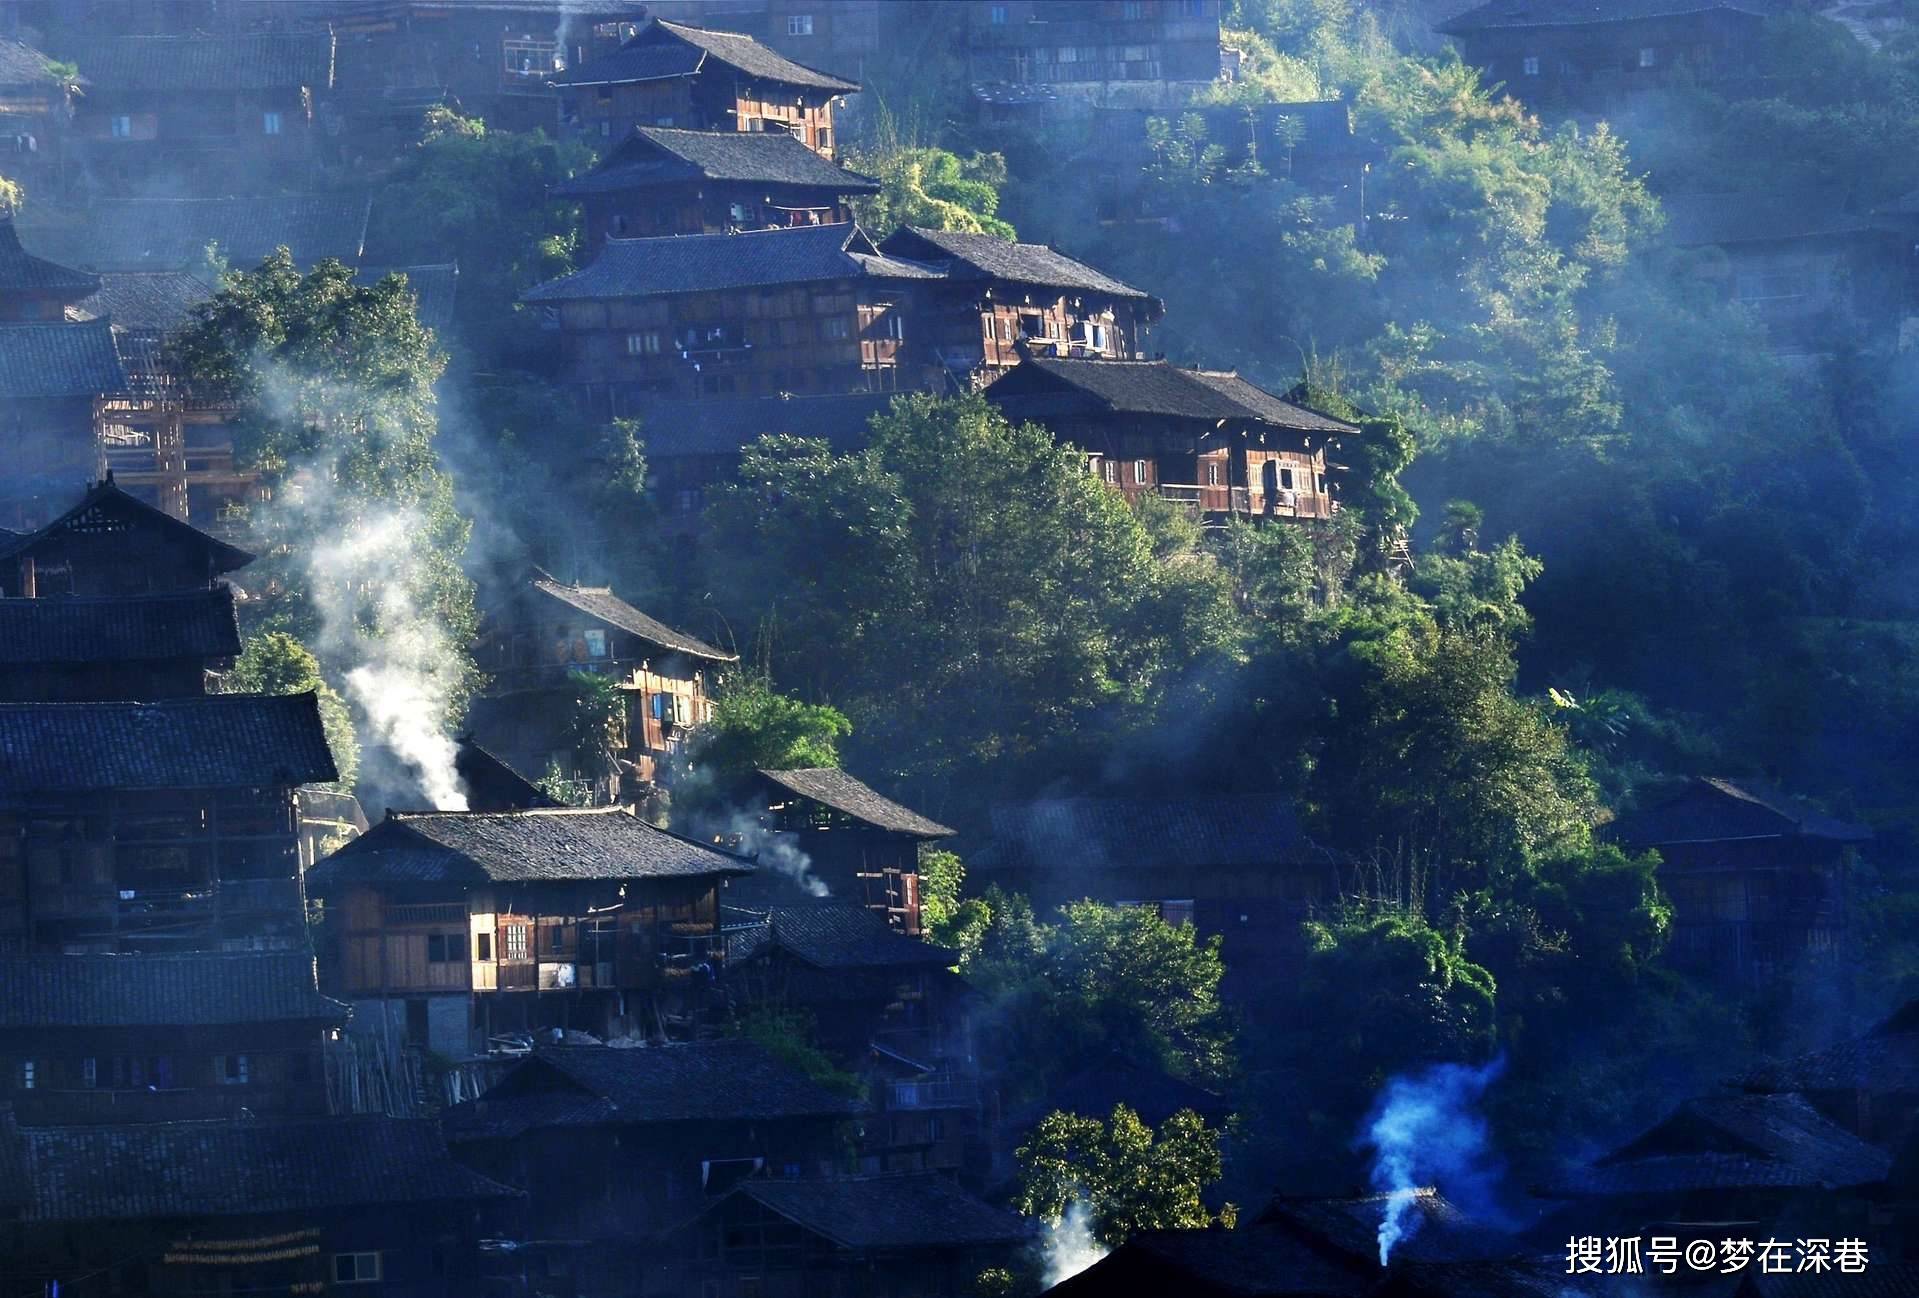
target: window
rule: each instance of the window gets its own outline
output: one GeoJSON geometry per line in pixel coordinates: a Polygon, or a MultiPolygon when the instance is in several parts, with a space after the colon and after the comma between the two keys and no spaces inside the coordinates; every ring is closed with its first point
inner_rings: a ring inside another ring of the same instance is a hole
{"type": "Polygon", "coordinates": [[[1538,76],[1540,72],[1540,60],[1538,56],[1528,56],[1523,59],[1523,73],[1528,76],[1538,76]]]}
{"type": "Polygon", "coordinates": [[[543,78],[559,68],[558,45],[556,41],[524,38],[506,40],[502,41],[503,59],[503,70],[507,78],[533,80],[543,78]]]}
{"type": "Polygon", "coordinates": [[[629,333],[626,339],[627,354],[634,356],[648,356],[659,355],[662,350],[662,337],[660,332],[655,329],[641,332],[629,333]]]}
{"type": "Polygon", "coordinates": [[[1118,485],[1118,462],[1108,458],[1103,465],[1103,477],[1106,482],[1113,485],[1118,485]]]}
{"type": "Polygon", "coordinates": [[[608,657],[608,649],[605,629],[590,628],[585,630],[584,635],[589,658],[596,659],[602,659],[608,657]]]}
{"type": "Polygon", "coordinates": [[[1642,47],[1639,52],[1638,66],[1644,70],[1655,66],[1657,62],[1657,56],[1656,49],[1652,47],[1642,47]]]}
{"type": "Polygon", "coordinates": [[[995,25],[1006,25],[1008,21],[1008,10],[1005,4],[993,4],[990,10],[990,24],[995,25]]]}
{"type": "Polygon", "coordinates": [[[493,960],[493,935],[483,932],[474,934],[475,942],[475,960],[483,962],[487,962],[493,960]]]}
{"type": "Polygon", "coordinates": [[[281,113],[274,111],[268,111],[263,114],[263,133],[270,136],[277,136],[282,134],[283,119],[281,113]]]}
{"type": "Polygon", "coordinates": [[[599,132],[603,137],[610,138],[611,134],[611,124],[610,119],[603,119],[599,120],[599,132]]]}
{"type": "Polygon", "coordinates": [[[813,16],[809,14],[794,14],[787,17],[787,35],[792,36],[809,36],[813,34],[813,16]]]}
{"type": "Polygon", "coordinates": [[[1205,14],[1205,0],[1180,0],[1180,16],[1186,18],[1203,18],[1205,14]]]}
{"type": "Polygon", "coordinates": [[[246,1054],[215,1055],[215,1080],[222,1085],[246,1085],[250,1079],[250,1059],[246,1054]]]}
{"type": "Polygon", "coordinates": [[[1122,20],[1136,21],[1145,18],[1145,7],[1144,0],[1123,0],[1122,7],[1122,20]]]}
{"type": "Polygon", "coordinates": [[[429,963],[458,963],[463,960],[464,942],[461,934],[432,934],[428,936],[427,956],[429,963]]]}
{"type": "Polygon", "coordinates": [[[17,1068],[15,1084],[17,1089],[26,1090],[34,1090],[37,1083],[37,1064],[35,1060],[26,1059],[20,1061],[17,1068]]]}
{"type": "Polygon", "coordinates": [[[522,924],[508,924],[502,928],[503,958],[510,960],[524,960],[529,958],[528,927],[522,924]]]}
{"type": "Polygon", "coordinates": [[[88,1057],[82,1060],[82,1083],[84,1088],[91,1089],[97,1087],[98,1073],[98,1060],[94,1057],[88,1057]]]}
{"type": "Polygon", "coordinates": [[[629,226],[628,217],[622,214],[615,214],[610,221],[611,231],[614,235],[623,235],[627,233],[629,226]]]}
{"type": "Polygon", "coordinates": [[[361,1252],[357,1253],[341,1253],[333,1255],[333,1283],[338,1284],[372,1283],[379,1282],[382,1273],[380,1252],[361,1252]]]}
{"type": "Polygon", "coordinates": [[[1293,489],[1295,485],[1294,469],[1283,467],[1279,471],[1279,479],[1281,488],[1287,490],[1293,489]]]}
{"type": "Polygon", "coordinates": [[[113,138],[126,139],[131,137],[131,120],[129,116],[119,115],[111,118],[111,133],[113,138]]]}
{"type": "Polygon", "coordinates": [[[1133,481],[1135,485],[1145,485],[1148,481],[1148,474],[1147,461],[1142,459],[1133,461],[1133,481]]]}
{"type": "Polygon", "coordinates": [[[849,335],[849,328],[847,320],[843,317],[830,317],[824,321],[824,334],[827,339],[846,339],[849,335]]]}
{"type": "Polygon", "coordinates": [[[1218,463],[1210,463],[1206,466],[1207,472],[1207,486],[1220,486],[1220,471],[1218,463]]]}
{"type": "Polygon", "coordinates": [[[831,131],[824,127],[816,128],[816,141],[817,147],[822,153],[831,149],[831,131]]]}

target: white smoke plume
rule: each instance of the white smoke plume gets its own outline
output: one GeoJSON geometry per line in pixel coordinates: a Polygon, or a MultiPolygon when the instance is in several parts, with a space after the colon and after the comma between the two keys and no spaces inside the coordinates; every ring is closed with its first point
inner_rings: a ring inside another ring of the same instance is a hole
{"type": "Polygon", "coordinates": [[[321,619],[320,654],[329,661],[350,663],[343,676],[347,696],[364,722],[363,760],[369,769],[363,779],[378,784],[384,774],[415,784],[429,808],[465,811],[468,802],[455,768],[457,746],[450,736],[454,684],[448,666],[457,656],[445,627],[415,601],[413,568],[420,523],[408,511],[395,511],[366,519],[345,535],[316,541],[306,556],[312,602],[321,619]],[[398,760],[400,771],[381,771],[383,752],[398,760]]]}
{"type": "Polygon", "coordinates": [[[742,853],[756,857],[758,865],[771,869],[785,876],[810,896],[823,899],[830,895],[830,888],[813,872],[810,855],[798,847],[792,835],[774,831],[766,825],[762,816],[744,812],[732,812],[727,816],[725,834],[738,839],[742,853]]]}
{"type": "Polygon", "coordinates": [[[1389,1078],[1370,1116],[1361,1143],[1373,1150],[1372,1187],[1386,1193],[1385,1212],[1378,1231],[1380,1265],[1388,1265],[1394,1249],[1417,1229],[1420,1219],[1412,1210],[1421,1189],[1438,1183],[1453,1202],[1483,1216],[1497,1215],[1491,1191],[1497,1172],[1489,1163],[1486,1123],[1473,1106],[1504,1069],[1503,1055],[1478,1068],[1457,1064],[1441,1064],[1415,1074],[1389,1078]]]}
{"type": "Polygon", "coordinates": [[[1078,1274],[1103,1259],[1109,1251],[1094,1235],[1091,1224],[1091,1211],[1085,1202],[1076,1200],[1071,1203],[1060,1221],[1051,1225],[1041,1244],[1045,1286],[1051,1288],[1078,1274]]]}

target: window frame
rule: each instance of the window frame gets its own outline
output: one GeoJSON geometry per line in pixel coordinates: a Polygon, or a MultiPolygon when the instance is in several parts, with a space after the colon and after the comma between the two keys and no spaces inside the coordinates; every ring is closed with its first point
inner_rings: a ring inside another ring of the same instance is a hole
{"type": "Polygon", "coordinates": [[[814,36],[814,15],[810,13],[787,14],[787,36],[814,36]]]}
{"type": "Polygon", "coordinates": [[[383,1278],[383,1252],[378,1250],[335,1253],[331,1258],[332,1285],[342,1285],[379,1283],[383,1278]],[[371,1274],[364,1273],[361,1268],[370,1261],[371,1274]],[[345,1262],[351,1273],[343,1276],[341,1266],[345,1262]]]}

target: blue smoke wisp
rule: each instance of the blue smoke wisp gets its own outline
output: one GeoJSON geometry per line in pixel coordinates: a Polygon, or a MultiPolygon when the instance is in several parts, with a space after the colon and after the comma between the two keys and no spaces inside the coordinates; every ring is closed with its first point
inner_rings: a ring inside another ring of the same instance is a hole
{"type": "Polygon", "coordinates": [[[1419,1189],[1439,1182],[1453,1201],[1490,1206],[1493,1171],[1487,1164],[1486,1123],[1473,1109],[1477,1100],[1504,1069],[1503,1055],[1478,1068],[1448,1063],[1389,1079],[1368,1119],[1362,1145],[1373,1150],[1372,1186],[1388,1195],[1378,1234],[1381,1266],[1386,1265],[1395,1246],[1417,1229],[1418,1219],[1411,1213],[1419,1189]]]}

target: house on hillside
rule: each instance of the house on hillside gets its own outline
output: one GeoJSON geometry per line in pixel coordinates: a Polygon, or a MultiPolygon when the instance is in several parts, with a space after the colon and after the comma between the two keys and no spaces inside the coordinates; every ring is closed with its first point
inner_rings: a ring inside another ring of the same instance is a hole
{"type": "Polygon", "coordinates": [[[878,192],[879,182],[831,162],[784,131],[755,133],[682,129],[639,124],[591,170],[554,187],[554,196],[578,200],[584,212],[585,251],[595,252],[607,238],[722,233],[800,225],[840,224],[854,219],[848,196],[878,192]]]}
{"type": "Polygon", "coordinates": [[[147,595],[90,597],[0,598],[0,702],[70,702],[183,698],[206,694],[208,673],[221,671],[242,651],[232,589],[223,583],[207,588],[147,595]]]}
{"type": "Polygon", "coordinates": [[[73,75],[37,48],[11,35],[0,37],[0,171],[36,187],[48,182],[57,190],[64,185],[69,135],[77,99],[91,86],[86,77],[73,75]]]}
{"type": "Polygon", "coordinates": [[[1738,1084],[1748,1092],[1765,1094],[1798,1093],[1834,1122],[1873,1144],[1898,1149],[1919,1134],[1919,1001],[1908,1001],[1861,1035],[1822,1049],[1761,1065],[1740,1078],[1738,1084]]]}
{"type": "Polygon", "coordinates": [[[1086,455],[1088,472],[1130,499],[1150,494],[1182,504],[1202,521],[1220,521],[1231,517],[1329,521],[1338,508],[1343,465],[1338,458],[1343,439],[1359,433],[1353,425],[1276,397],[1230,372],[1183,369],[1163,361],[1060,358],[1034,354],[993,383],[986,396],[1014,422],[1037,421],[1086,455]]]}
{"type": "Polygon", "coordinates": [[[622,600],[609,589],[562,582],[537,569],[488,608],[475,657],[490,678],[485,694],[474,701],[471,720],[475,734],[487,740],[518,771],[543,775],[552,766],[571,773],[577,765],[569,729],[576,672],[615,681],[625,708],[613,754],[620,768],[608,778],[591,772],[583,777],[601,797],[644,795],[660,780],[664,763],[682,751],[693,730],[711,718],[713,693],[719,673],[737,661],[737,655],[669,627],[622,600]]]}
{"type": "Polygon", "coordinates": [[[883,253],[857,225],[846,223],[727,234],[607,240],[591,263],[571,275],[537,286],[522,295],[557,333],[562,379],[586,409],[604,417],[636,413],[647,400],[664,396],[703,397],[884,391],[920,386],[917,372],[904,363],[908,311],[914,287],[939,275],[926,266],[883,253]]]}
{"type": "Polygon", "coordinates": [[[1222,936],[1229,995],[1253,997],[1303,957],[1299,927],[1316,905],[1334,902],[1342,889],[1337,858],[1308,835],[1291,806],[1276,797],[1248,795],[1171,795],[1164,797],[1065,797],[993,806],[989,843],[967,857],[969,877],[980,886],[992,884],[1028,895],[1039,914],[1081,899],[1152,909],[1169,923],[1194,925],[1200,937],[1222,936]]]}
{"type": "Polygon", "coordinates": [[[837,144],[833,118],[835,101],[859,90],[858,83],[802,66],[746,35],[653,19],[616,50],[554,74],[549,81],[559,90],[561,128],[605,141],[626,139],[639,126],[674,127],[696,131],[785,132],[825,158],[833,157],[837,144]]]}
{"type": "Polygon", "coordinates": [[[17,1119],[28,1125],[123,1123],[244,1116],[267,1117],[325,1114],[328,1105],[322,1065],[322,1038],[346,1022],[347,1006],[317,993],[311,954],[297,949],[281,951],[217,951],[138,955],[0,955],[0,1101],[10,1102],[17,1119]]]}
{"type": "Polygon", "coordinates": [[[0,212],[0,324],[66,320],[69,310],[95,292],[101,288],[99,277],[29,254],[20,242],[12,214],[0,212]]]}
{"type": "Polygon", "coordinates": [[[550,1273],[567,1275],[585,1292],[660,1292],[634,1280],[652,1273],[660,1258],[653,1240],[660,1231],[696,1216],[739,1183],[823,1176],[841,1168],[846,1138],[865,1107],[856,1100],[827,1089],[750,1040],[733,1038],[641,1047],[574,1046],[543,1049],[518,1064],[478,1099],[453,1106],[443,1113],[447,1138],[466,1164],[529,1193],[529,1240],[550,1273]]]}
{"type": "Polygon", "coordinates": [[[1212,0],[967,0],[965,37],[969,76],[981,113],[996,121],[1034,120],[1052,112],[1103,104],[1176,110],[1223,75],[1225,68],[1220,26],[1223,4],[1212,0]]]}
{"type": "Polygon", "coordinates": [[[1750,73],[1765,20],[1788,9],[1787,0],[1490,0],[1437,25],[1437,31],[1459,43],[1464,59],[1531,106],[1603,111],[1680,78],[1696,82],[1724,82],[1750,73]]]}
{"type": "Polygon", "coordinates": [[[981,1201],[941,1174],[924,1172],[884,1176],[746,1180],[692,1221],[672,1231],[661,1243],[661,1273],[640,1290],[647,1294],[759,1292],[769,1298],[810,1298],[814,1295],[891,1294],[961,1295],[976,1292],[975,1283],[984,1270],[1011,1267],[1035,1241],[1033,1222],[981,1201]]]}
{"type": "Polygon", "coordinates": [[[323,987],[355,1006],[354,1032],[390,1037],[455,1059],[481,1052],[490,1038],[548,1028],[584,1030],[602,1035],[650,1034],[672,1022],[686,1030],[704,1015],[726,956],[717,900],[727,881],[753,872],[748,862],[654,827],[620,809],[539,808],[504,812],[395,812],[307,871],[307,892],[320,902],[323,926],[320,947],[323,987]]]}
{"type": "Polygon", "coordinates": [[[766,826],[772,836],[760,849],[762,858],[797,861],[794,871],[764,871],[754,884],[761,889],[779,883],[777,876],[796,873],[822,884],[833,896],[853,902],[884,918],[891,927],[916,938],[921,932],[919,862],[922,845],[952,837],[956,832],[882,795],[837,767],[757,771],[754,793],[764,801],[766,826]]]}
{"type": "Polygon", "coordinates": [[[329,30],[266,33],[230,33],[152,36],[117,35],[79,41],[69,53],[92,83],[77,104],[71,134],[75,155],[75,182],[90,191],[109,193],[155,180],[193,178],[206,185],[300,183],[322,158],[324,135],[316,119],[318,105],[330,95],[333,86],[335,39],[329,30]]]}
{"type": "Polygon", "coordinates": [[[135,497],[108,478],[89,487],[79,503],[30,532],[0,538],[0,596],[118,596],[206,590],[220,578],[252,562],[254,556],[135,497]]]}
{"type": "Polygon", "coordinates": [[[913,319],[915,345],[938,369],[937,392],[983,387],[1027,354],[1130,360],[1144,354],[1144,330],[1164,314],[1164,304],[1142,291],[1043,245],[1008,241],[990,235],[901,227],[880,243],[882,253],[937,270],[937,280],[920,286],[913,319]]]}
{"type": "Polygon", "coordinates": [[[1674,902],[1673,936],[1666,955],[1677,964],[1732,981],[1759,981],[1782,974],[1802,963],[1833,960],[1846,952],[1850,919],[1850,873],[1860,847],[1873,838],[1870,829],[1818,813],[1762,783],[1700,776],[1620,817],[1607,832],[1629,850],[1659,852],[1661,885],[1674,902]]]}
{"type": "Polygon", "coordinates": [[[82,324],[54,323],[0,324],[0,458],[9,468],[0,487],[0,525],[30,529],[46,519],[56,501],[70,497],[73,487],[100,477],[100,436],[107,399],[127,391],[130,383],[109,321],[82,324]]]}
{"type": "Polygon", "coordinates": [[[0,1109],[0,1246],[11,1284],[50,1291],[81,1276],[105,1291],[180,1298],[212,1292],[275,1293],[361,1292],[403,1298],[481,1291],[479,1239],[515,1234],[521,1195],[452,1161],[433,1121],[371,1118],[165,1122],[67,1127],[28,1126],[0,1109]]]}
{"type": "Polygon", "coordinates": [[[367,195],[294,193],[243,197],[147,198],[99,198],[88,205],[79,219],[55,219],[30,206],[18,221],[19,234],[30,251],[65,264],[99,272],[186,271],[204,277],[210,245],[228,265],[249,269],[284,245],[299,266],[309,267],[329,257],[356,266],[365,250],[371,206],[367,195]]]}

